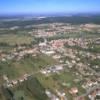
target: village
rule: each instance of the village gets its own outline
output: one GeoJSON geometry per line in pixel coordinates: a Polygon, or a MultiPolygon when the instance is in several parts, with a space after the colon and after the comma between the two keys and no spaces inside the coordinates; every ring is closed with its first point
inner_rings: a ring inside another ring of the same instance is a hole
{"type": "Polygon", "coordinates": [[[0,100],[100,100],[100,0],[0,0],[0,100]]]}
{"type": "MultiPolygon", "coordinates": [[[[55,74],[59,75],[64,72],[70,72],[70,70],[72,74],[75,75],[73,82],[73,84],[78,84],[81,82],[82,82],[79,87],[75,86],[70,87],[70,82],[68,83],[62,82],[58,83],[61,84],[65,87],[69,85],[70,89],[69,90],[69,94],[72,95],[73,98],[79,98],[74,100],[85,100],[84,97],[79,95],[80,91],[79,88],[85,89],[84,90],[84,91],[88,91],[90,88],[90,92],[85,95],[86,96],[92,100],[91,98],[95,98],[98,95],[100,95],[100,86],[99,88],[100,80],[100,74],[99,70],[97,73],[96,69],[100,70],[99,69],[100,65],[93,65],[93,69],[91,66],[91,61],[96,60],[96,59],[100,60],[100,54],[98,53],[93,53],[85,50],[89,48],[87,45],[93,41],[89,39],[76,38],[60,39],[48,41],[45,37],[44,39],[43,37],[44,41],[32,46],[31,48],[23,46],[19,46],[12,51],[11,53],[7,54],[6,54],[1,51],[0,56],[0,61],[3,62],[7,62],[5,61],[14,59],[17,61],[19,61],[25,57],[25,55],[30,55],[33,57],[35,57],[41,54],[45,54],[45,55],[49,56],[58,61],[58,63],[57,65],[49,66],[43,66],[45,67],[39,70],[35,73],[28,74],[24,74],[22,77],[12,80],[8,80],[10,79],[6,76],[8,75],[3,75],[3,79],[7,82],[3,85],[9,88],[11,87],[15,87],[19,82],[21,83],[29,79],[27,78],[35,74],[40,73],[47,77],[54,77],[51,75],[55,74]],[[97,87],[95,90],[95,88],[92,90],[93,87],[97,87]],[[75,47],[79,47],[80,48],[75,48],[75,47]],[[87,61],[88,59],[88,63],[87,61]]],[[[46,93],[50,99],[51,100],[67,100],[66,93],[67,92],[59,92],[63,90],[63,88],[59,91],[58,91],[55,86],[55,93],[58,95],[55,95],[47,89],[46,92],[46,93]]],[[[86,92],[82,93],[84,94],[86,92]]]]}

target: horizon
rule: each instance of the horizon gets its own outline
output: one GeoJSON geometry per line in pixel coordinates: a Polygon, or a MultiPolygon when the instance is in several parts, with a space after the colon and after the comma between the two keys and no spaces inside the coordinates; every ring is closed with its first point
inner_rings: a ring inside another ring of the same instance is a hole
{"type": "Polygon", "coordinates": [[[100,5],[100,0],[74,0],[76,1],[72,0],[66,0],[68,1],[64,0],[22,0],[24,1],[18,0],[2,0],[4,1],[0,1],[0,15],[25,15],[23,14],[27,15],[25,14],[34,15],[54,15],[59,14],[57,15],[62,14],[80,14],[78,13],[87,14],[99,14],[100,12],[100,8],[99,3],[100,5]]]}

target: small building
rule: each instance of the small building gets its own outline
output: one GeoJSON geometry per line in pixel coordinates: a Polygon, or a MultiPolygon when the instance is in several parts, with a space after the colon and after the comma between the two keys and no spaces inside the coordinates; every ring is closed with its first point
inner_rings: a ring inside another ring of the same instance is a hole
{"type": "Polygon", "coordinates": [[[74,87],[70,89],[69,93],[72,94],[77,94],[78,92],[78,88],[76,87],[74,87]]]}

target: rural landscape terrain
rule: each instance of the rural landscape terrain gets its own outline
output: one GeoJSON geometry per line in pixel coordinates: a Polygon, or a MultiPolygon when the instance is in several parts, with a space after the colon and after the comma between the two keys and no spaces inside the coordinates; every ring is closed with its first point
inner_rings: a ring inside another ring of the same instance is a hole
{"type": "Polygon", "coordinates": [[[80,15],[74,15],[68,16],[40,17],[36,17],[30,16],[32,17],[15,16],[11,17],[11,16],[6,17],[2,16],[0,18],[0,100],[100,100],[100,15],[90,15],[86,16],[80,15]]]}

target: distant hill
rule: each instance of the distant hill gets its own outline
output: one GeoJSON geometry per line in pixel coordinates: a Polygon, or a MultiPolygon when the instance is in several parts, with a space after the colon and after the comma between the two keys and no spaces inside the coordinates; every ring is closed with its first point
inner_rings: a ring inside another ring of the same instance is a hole
{"type": "Polygon", "coordinates": [[[23,27],[27,25],[39,24],[48,23],[55,23],[56,22],[61,23],[59,22],[64,23],[79,24],[92,23],[96,24],[100,24],[100,15],[75,15],[71,16],[60,16],[56,17],[58,16],[52,17],[48,17],[40,18],[36,17],[38,18],[34,17],[36,18],[32,17],[28,18],[30,17],[26,18],[28,17],[14,17],[16,18],[12,17],[9,17],[5,19],[2,18],[4,17],[0,17],[0,28],[5,28],[3,27],[8,28],[14,26],[22,26],[23,27]]]}

